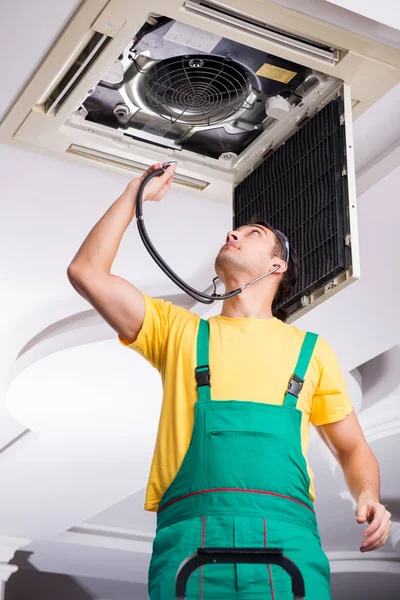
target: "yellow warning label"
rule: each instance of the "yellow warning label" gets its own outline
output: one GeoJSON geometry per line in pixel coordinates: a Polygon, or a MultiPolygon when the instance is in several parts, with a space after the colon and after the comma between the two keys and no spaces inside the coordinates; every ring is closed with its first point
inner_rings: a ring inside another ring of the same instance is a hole
{"type": "Polygon", "coordinates": [[[286,69],[281,68],[277,66],[265,63],[257,70],[256,75],[267,78],[284,83],[288,83],[295,77],[297,73],[286,69]]]}

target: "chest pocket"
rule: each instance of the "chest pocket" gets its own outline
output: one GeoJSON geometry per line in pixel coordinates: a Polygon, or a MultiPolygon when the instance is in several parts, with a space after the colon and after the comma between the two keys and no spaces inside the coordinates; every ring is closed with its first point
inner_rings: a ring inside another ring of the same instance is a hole
{"type": "Polygon", "coordinates": [[[255,410],[237,409],[209,411],[206,417],[205,464],[205,480],[208,488],[222,488],[255,489],[284,493],[287,489],[288,460],[287,423],[287,417],[282,407],[256,405],[266,410],[255,410]]]}
{"type": "Polygon", "coordinates": [[[255,410],[237,409],[209,411],[206,418],[206,431],[210,434],[227,433],[250,434],[281,437],[286,439],[288,431],[287,422],[287,416],[284,412],[285,408],[281,407],[257,405],[266,410],[255,410]]]}

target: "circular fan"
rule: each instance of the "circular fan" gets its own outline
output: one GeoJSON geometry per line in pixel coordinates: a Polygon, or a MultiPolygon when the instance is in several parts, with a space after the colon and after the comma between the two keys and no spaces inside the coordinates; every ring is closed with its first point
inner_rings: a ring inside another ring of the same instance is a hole
{"type": "Polygon", "coordinates": [[[217,56],[201,55],[189,55],[162,60],[150,68],[146,76],[145,91],[147,104],[156,113],[172,122],[195,126],[215,124],[226,120],[242,107],[251,90],[249,77],[245,69],[239,64],[229,59],[217,56]]]}

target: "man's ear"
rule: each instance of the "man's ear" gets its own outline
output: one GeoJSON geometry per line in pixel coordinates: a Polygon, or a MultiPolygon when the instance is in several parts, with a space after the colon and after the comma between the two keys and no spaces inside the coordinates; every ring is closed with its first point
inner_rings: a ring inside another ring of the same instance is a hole
{"type": "Polygon", "coordinates": [[[277,267],[277,266],[281,267],[275,272],[277,273],[283,273],[287,271],[288,267],[288,266],[286,262],[282,260],[278,260],[273,264],[273,268],[277,267]]]}

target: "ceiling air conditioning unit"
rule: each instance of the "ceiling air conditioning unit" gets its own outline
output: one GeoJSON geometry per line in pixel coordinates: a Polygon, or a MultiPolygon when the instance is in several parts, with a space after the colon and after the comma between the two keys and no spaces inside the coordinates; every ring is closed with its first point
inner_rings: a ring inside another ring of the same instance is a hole
{"type": "Polygon", "coordinates": [[[359,276],[354,171],[352,148],[352,116],[358,116],[399,81],[400,51],[264,0],[235,0],[227,3],[210,0],[147,0],[85,0],[1,124],[0,140],[120,172],[141,173],[150,163],[177,160],[180,165],[174,183],[219,201],[234,202],[234,226],[239,226],[256,212],[287,233],[301,257],[301,278],[294,295],[287,307],[294,317],[306,311],[359,276]]]}

